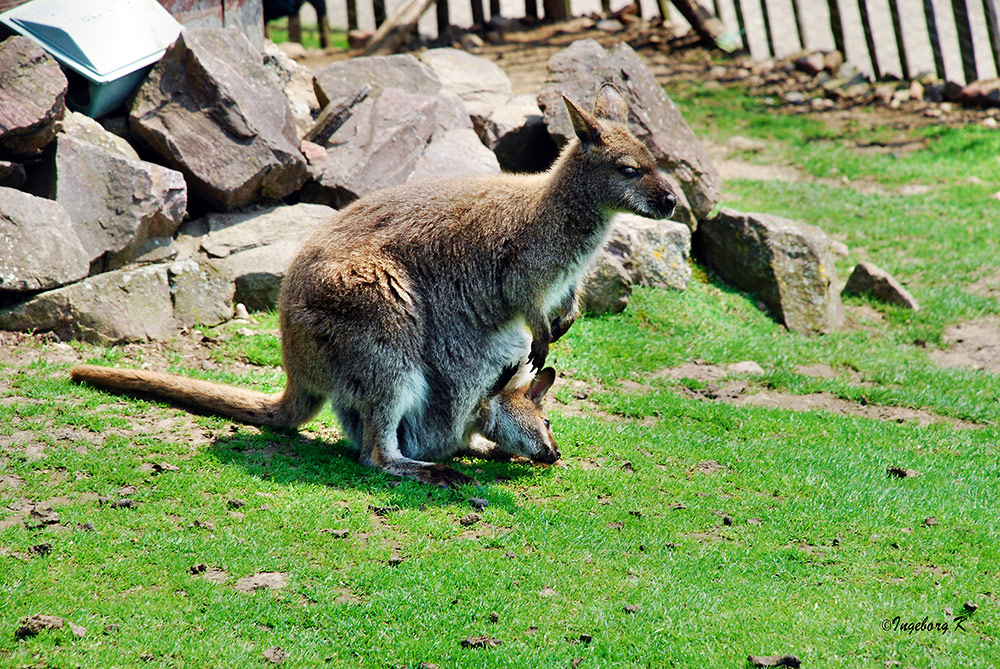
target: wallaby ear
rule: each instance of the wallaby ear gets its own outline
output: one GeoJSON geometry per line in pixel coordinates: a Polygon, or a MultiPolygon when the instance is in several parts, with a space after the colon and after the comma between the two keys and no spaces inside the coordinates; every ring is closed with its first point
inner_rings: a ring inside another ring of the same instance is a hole
{"type": "Polygon", "coordinates": [[[555,370],[551,367],[547,367],[539,372],[529,386],[527,393],[528,397],[536,404],[539,404],[541,400],[553,384],[556,376],[555,370]]]}
{"type": "Polygon", "coordinates": [[[599,118],[620,123],[627,123],[629,112],[629,106],[621,92],[617,87],[610,83],[604,83],[601,88],[595,101],[594,111],[594,115],[599,118]]]}
{"type": "Polygon", "coordinates": [[[577,136],[584,145],[595,145],[600,143],[600,134],[597,122],[592,115],[580,109],[571,101],[566,96],[562,96],[570,117],[574,130],[577,136]]]}

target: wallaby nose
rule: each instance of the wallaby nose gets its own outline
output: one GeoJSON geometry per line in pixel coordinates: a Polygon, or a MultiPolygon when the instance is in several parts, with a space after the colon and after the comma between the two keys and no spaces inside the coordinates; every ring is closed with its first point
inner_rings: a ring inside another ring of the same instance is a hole
{"type": "Polygon", "coordinates": [[[659,206],[663,217],[668,218],[673,215],[677,202],[676,196],[671,191],[664,191],[660,198],[659,206]]]}

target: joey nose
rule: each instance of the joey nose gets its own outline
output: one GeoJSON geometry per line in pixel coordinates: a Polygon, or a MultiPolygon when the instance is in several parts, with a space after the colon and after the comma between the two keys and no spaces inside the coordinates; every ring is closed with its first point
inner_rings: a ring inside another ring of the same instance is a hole
{"type": "Polygon", "coordinates": [[[671,191],[664,191],[660,197],[659,206],[663,218],[668,218],[673,215],[677,202],[676,196],[671,191]]]}

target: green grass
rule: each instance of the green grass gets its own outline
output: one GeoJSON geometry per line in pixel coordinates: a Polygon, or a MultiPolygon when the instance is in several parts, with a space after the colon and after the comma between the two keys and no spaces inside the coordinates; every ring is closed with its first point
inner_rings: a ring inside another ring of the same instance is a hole
{"type": "MultiPolygon", "coordinates": [[[[302,46],[308,49],[320,49],[320,32],[318,26],[314,24],[301,24],[302,46]]],[[[287,23],[287,17],[270,22],[268,26],[271,41],[277,44],[289,41],[289,35],[287,23]]],[[[347,32],[342,29],[331,28],[329,48],[344,50],[348,49],[347,32]]]]}
{"type": "MultiPolygon", "coordinates": [[[[483,487],[446,491],[403,482],[358,466],[334,434],[335,420],[326,412],[300,436],[249,428],[72,385],[53,345],[39,341],[0,367],[0,473],[19,476],[20,485],[0,484],[2,505],[51,500],[60,524],[32,530],[17,522],[0,531],[0,666],[263,666],[263,650],[277,645],[289,653],[285,666],[567,667],[578,657],[584,667],[745,666],[747,654],[797,654],[808,667],[880,666],[892,659],[910,668],[998,665],[1000,543],[995,514],[1000,505],[1000,375],[942,368],[929,359],[948,325],[1000,312],[1000,300],[966,292],[970,282],[1000,273],[996,166],[1000,137],[975,128],[919,130],[927,148],[896,158],[857,153],[851,128],[835,133],[813,118],[783,116],[741,92],[691,89],[677,99],[700,133],[721,142],[730,134],[755,135],[770,146],[754,160],[791,162],[819,180],[795,183],[727,182],[724,205],[784,215],[821,226],[847,243],[853,256],[838,267],[846,274],[862,246],[867,257],[903,279],[924,308],[914,313],[858,300],[884,319],[818,338],[789,333],[757,308],[753,299],[716,282],[698,267],[686,293],[638,289],[623,315],[582,320],[552,351],[555,366],[591,388],[586,412],[550,411],[567,469],[462,461],[457,467],[481,480],[483,487]],[[696,358],[718,364],[754,359],[765,373],[744,378],[753,386],[797,395],[822,391],[869,404],[910,407],[975,425],[897,423],[824,413],[741,407],[689,398],[683,389],[704,387],[704,382],[663,379],[652,373],[696,358]],[[82,639],[64,628],[20,641],[13,635],[23,617],[38,613],[57,615],[88,628],[82,639]],[[238,578],[269,570],[288,574],[286,588],[245,593],[233,588],[238,578]],[[901,623],[950,623],[948,633],[882,629],[898,615],[901,623]],[[471,495],[490,501],[477,526],[461,526],[471,495]],[[838,373],[831,380],[802,376],[797,365],[825,363],[838,373]],[[501,640],[497,648],[463,649],[460,641],[478,634],[501,640]],[[228,574],[221,585],[189,572],[199,562],[228,574]],[[879,195],[867,195],[829,175],[878,184],[879,195]],[[922,476],[898,480],[885,475],[888,466],[916,469],[922,476]],[[979,608],[957,631],[954,618],[968,600],[979,608]],[[914,181],[931,187],[920,195],[900,195],[895,188],[914,181]],[[97,503],[97,496],[135,499],[134,509],[97,503]],[[155,474],[142,464],[169,462],[180,469],[155,474]],[[27,442],[46,444],[38,460],[23,450],[27,442]],[[26,556],[40,542],[53,545],[47,556],[26,556]],[[396,508],[380,518],[372,507],[396,508]]],[[[166,352],[171,370],[272,391],[282,386],[274,314],[256,314],[251,324],[218,327],[213,360],[223,370],[239,362],[258,366],[246,374],[206,370],[180,351],[166,352]]],[[[102,364],[139,364],[136,351],[75,345],[85,359],[102,364]]],[[[570,402],[574,393],[564,384],[555,395],[570,402]]]]}

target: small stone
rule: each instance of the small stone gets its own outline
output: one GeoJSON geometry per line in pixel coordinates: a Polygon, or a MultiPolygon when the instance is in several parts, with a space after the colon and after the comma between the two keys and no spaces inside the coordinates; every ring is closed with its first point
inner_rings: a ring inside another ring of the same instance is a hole
{"type": "Polygon", "coordinates": [[[193,524],[196,527],[209,530],[210,531],[214,531],[217,527],[210,521],[204,521],[200,519],[196,519],[193,524]]]}
{"type": "Polygon", "coordinates": [[[234,308],[234,318],[241,320],[248,320],[250,316],[246,306],[242,303],[237,303],[234,308]]]}
{"type": "Polygon", "coordinates": [[[82,626],[69,622],[68,625],[73,635],[79,638],[83,638],[86,634],[87,630],[82,626]]]}
{"type": "Polygon", "coordinates": [[[489,501],[482,498],[473,497],[468,500],[473,509],[480,511],[489,506],[489,501]]]}
{"type": "Polygon", "coordinates": [[[481,517],[477,514],[473,513],[474,514],[469,514],[461,518],[458,522],[463,526],[470,526],[474,525],[480,521],[481,517]]]}
{"type": "Polygon", "coordinates": [[[244,500],[236,498],[227,500],[227,506],[232,509],[238,509],[243,507],[247,504],[244,500]]]}
{"type": "Polygon", "coordinates": [[[286,652],[279,647],[272,647],[263,651],[263,656],[269,663],[279,665],[284,663],[288,656],[286,652]]]}
{"type": "Polygon", "coordinates": [[[52,551],[52,543],[39,543],[41,544],[34,545],[29,548],[29,552],[34,555],[39,556],[44,556],[49,555],[52,551]]]}
{"type": "Polygon", "coordinates": [[[936,526],[941,523],[933,516],[924,519],[924,525],[928,527],[936,526]]]}
{"type": "Polygon", "coordinates": [[[860,262],[855,268],[844,287],[842,292],[846,295],[867,295],[882,302],[918,311],[919,306],[914,297],[892,276],[880,268],[870,263],[860,262]]]}
{"type": "Polygon", "coordinates": [[[723,521],[724,525],[728,526],[732,526],[735,522],[733,517],[730,515],[724,515],[723,517],[723,521]]]}
{"type": "Polygon", "coordinates": [[[395,567],[399,565],[404,561],[403,557],[397,554],[390,555],[388,562],[389,566],[395,567]]]}
{"type": "Polygon", "coordinates": [[[579,641],[584,644],[590,644],[592,641],[592,636],[589,634],[581,634],[579,637],[579,641]]]}
{"type": "Polygon", "coordinates": [[[465,639],[460,643],[463,648],[472,648],[476,649],[481,648],[493,648],[501,645],[501,640],[485,636],[472,636],[465,639]]]}
{"type": "Polygon", "coordinates": [[[625,605],[623,608],[624,612],[628,614],[636,614],[641,611],[641,607],[638,605],[625,605]]]}
{"type": "Polygon", "coordinates": [[[499,615],[497,612],[493,611],[488,616],[491,623],[497,623],[499,619],[499,615]]]}
{"type": "Polygon", "coordinates": [[[971,601],[967,601],[963,604],[963,608],[970,613],[974,612],[978,609],[978,605],[971,601]]]}
{"type": "Polygon", "coordinates": [[[906,469],[896,466],[891,466],[887,468],[887,474],[894,477],[901,478],[920,477],[921,473],[912,469],[906,469]]]}

